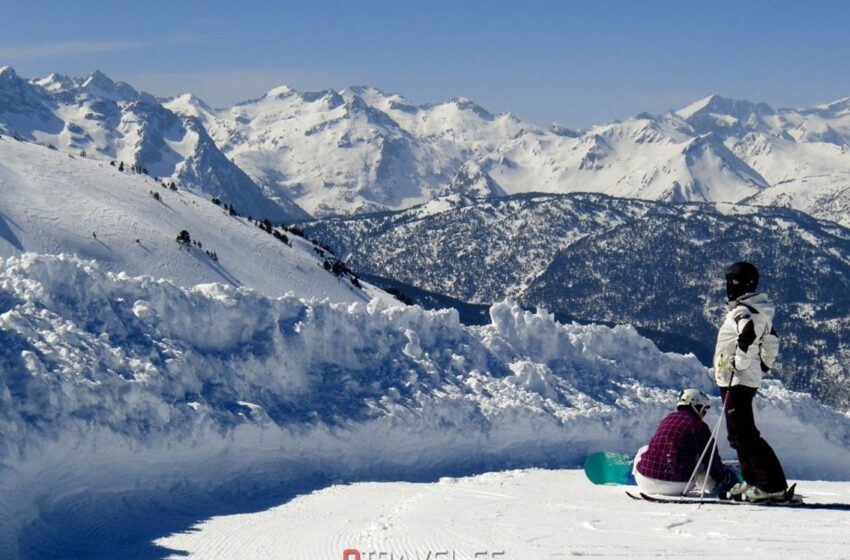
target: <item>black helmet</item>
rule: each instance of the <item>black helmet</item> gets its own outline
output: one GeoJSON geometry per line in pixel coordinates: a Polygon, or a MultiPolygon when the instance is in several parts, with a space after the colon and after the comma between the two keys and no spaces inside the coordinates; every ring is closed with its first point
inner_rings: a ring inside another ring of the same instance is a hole
{"type": "Polygon", "coordinates": [[[727,295],[730,300],[736,299],[745,294],[757,291],[759,280],[759,273],[756,267],[752,263],[741,261],[733,264],[726,269],[726,287],[727,295]]]}

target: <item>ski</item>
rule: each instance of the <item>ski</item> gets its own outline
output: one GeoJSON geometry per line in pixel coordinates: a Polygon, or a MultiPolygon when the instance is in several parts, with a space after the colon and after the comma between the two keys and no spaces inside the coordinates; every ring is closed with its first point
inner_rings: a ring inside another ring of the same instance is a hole
{"type": "Polygon", "coordinates": [[[730,500],[723,500],[711,497],[706,497],[701,500],[697,497],[691,497],[655,496],[644,493],[640,493],[636,495],[626,490],[626,495],[635,500],[641,500],[654,503],[673,504],[685,504],[698,505],[701,503],[707,505],[757,506],[758,507],[787,507],[801,509],[817,509],[839,511],[850,511],[850,503],[842,503],[838,502],[828,503],[814,503],[804,502],[800,499],[785,501],[770,501],[754,502],[730,500]]]}

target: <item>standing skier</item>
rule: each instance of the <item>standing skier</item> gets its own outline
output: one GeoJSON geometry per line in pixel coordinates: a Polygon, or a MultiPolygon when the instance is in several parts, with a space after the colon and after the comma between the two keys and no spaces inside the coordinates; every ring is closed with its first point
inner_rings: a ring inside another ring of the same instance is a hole
{"type": "Polygon", "coordinates": [[[689,480],[702,456],[703,462],[700,468],[703,479],[711,461],[710,481],[703,481],[704,487],[710,488],[719,495],[726,492],[737,480],[735,474],[723,465],[716,449],[712,460],[707,453],[703,458],[703,451],[710,443],[711,431],[703,419],[711,405],[708,396],[697,388],[687,388],[679,395],[676,411],[669,414],[661,421],[648,445],[640,449],[636,455],[633,474],[637,484],[645,493],[678,496],[687,493],[689,480]]]}
{"type": "Polygon", "coordinates": [[[762,377],[773,365],[778,353],[778,338],[773,328],[774,306],[765,294],[758,292],[759,274],[755,266],[747,262],[737,262],[726,269],[727,314],[719,330],[714,358],[715,379],[726,405],[725,412],[729,443],[737,452],[745,482],[736,485],[728,492],[731,498],[749,501],[771,500],[784,497],[787,487],[785,475],[779,460],[770,445],[762,438],[754,420],[753,401],[761,382],[762,377]]]}

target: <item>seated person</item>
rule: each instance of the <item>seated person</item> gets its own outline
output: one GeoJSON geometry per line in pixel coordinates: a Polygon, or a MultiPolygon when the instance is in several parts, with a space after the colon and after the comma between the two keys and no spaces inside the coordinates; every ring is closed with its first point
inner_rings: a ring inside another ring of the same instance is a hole
{"type": "MultiPolygon", "coordinates": [[[[711,438],[711,431],[703,419],[710,406],[708,395],[698,389],[688,388],[680,394],[676,411],[669,414],[662,420],[648,445],[641,448],[635,457],[634,476],[640,490],[650,494],[673,495],[682,495],[691,490],[687,486],[700,458],[711,438]]],[[[707,492],[719,496],[725,496],[726,491],[738,481],[732,470],[724,466],[716,449],[708,478],[704,476],[708,466],[710,454],[706,452],[698,474],[707,492]]]]}

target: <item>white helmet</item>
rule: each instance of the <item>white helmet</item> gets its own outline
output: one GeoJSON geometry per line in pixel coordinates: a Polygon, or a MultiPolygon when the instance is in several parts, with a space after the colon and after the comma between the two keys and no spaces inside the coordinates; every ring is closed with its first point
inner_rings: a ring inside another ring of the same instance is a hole
{"type": "Polygon", "coordinates": [[[687,388],[681,392],[678,399],[677,406],[687,406],[693,409],[695,412],[700,413],[706,409],[710,408],[710,398],[702,391],[695,388],[687,388]]]}

